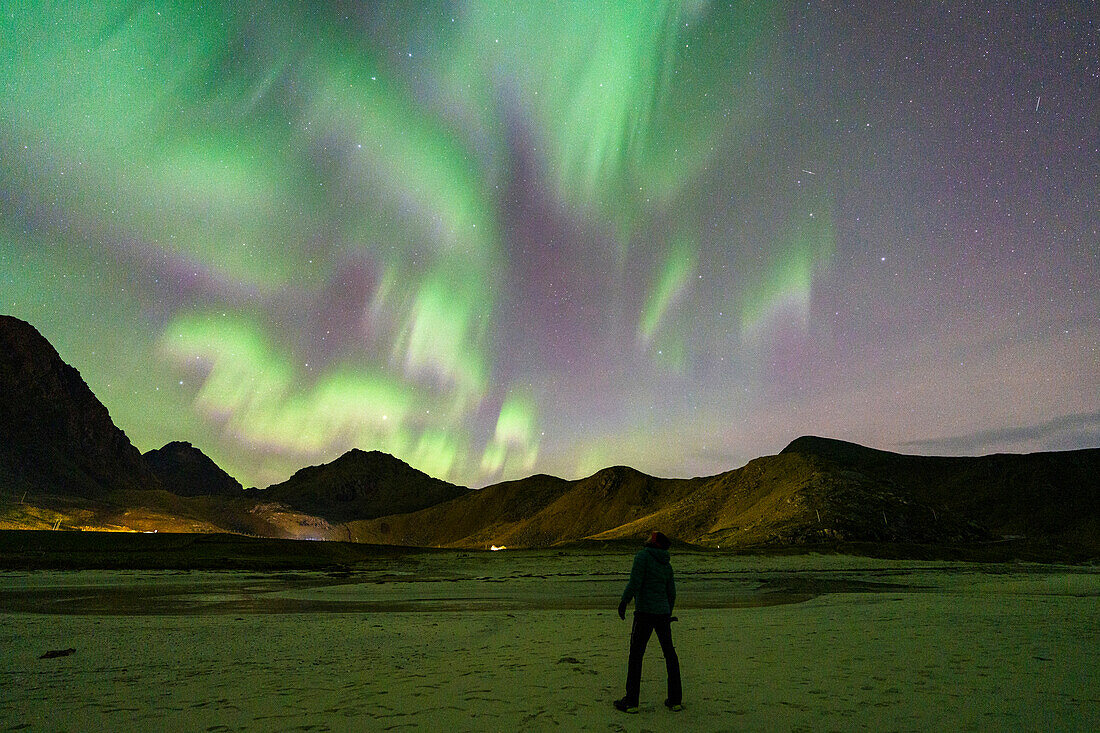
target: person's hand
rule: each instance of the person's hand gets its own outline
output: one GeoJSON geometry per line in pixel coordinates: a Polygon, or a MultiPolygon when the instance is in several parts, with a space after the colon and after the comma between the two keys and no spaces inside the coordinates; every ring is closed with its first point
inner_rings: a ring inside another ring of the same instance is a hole
{"type": "Polygon", "coordinates": [[[618,614],[621,620],[625,620],[626,616],[626,612],[627,604],[621,602],[618,607],[618,614]]]}

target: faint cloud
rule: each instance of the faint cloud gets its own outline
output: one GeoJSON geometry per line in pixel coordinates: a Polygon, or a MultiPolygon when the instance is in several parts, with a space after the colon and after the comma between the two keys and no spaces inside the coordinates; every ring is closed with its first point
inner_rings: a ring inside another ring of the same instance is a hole
{"type": "Polygon", "coordinates": [[[977,432],[966,435],[943,438],[904,442],[900,447],[921,452],[960,454],[976,454],[1014,447],[1035,450],[1067,450],[1100,447],[1100,410],[1092,412],[1068,415],[1032,425],[977,432]]]}

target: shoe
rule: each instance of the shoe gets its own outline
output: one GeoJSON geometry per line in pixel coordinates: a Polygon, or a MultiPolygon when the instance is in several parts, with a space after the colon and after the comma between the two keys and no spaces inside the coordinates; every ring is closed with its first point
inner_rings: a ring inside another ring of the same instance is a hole
{"type": "Polygon", "coordinates": [[[675,712],[679,712],[683,710],[683,705],[680,703],[672,703],[666,699],[663,704],[671,711],[675,712]]]}
{"type": "Polygon", "coordinates": [[[624,698],[622,699],[616,700],[612,703],[616,709],[629,714],[637,714],[639,710],[637,703],[630,703],[624,698]]]}

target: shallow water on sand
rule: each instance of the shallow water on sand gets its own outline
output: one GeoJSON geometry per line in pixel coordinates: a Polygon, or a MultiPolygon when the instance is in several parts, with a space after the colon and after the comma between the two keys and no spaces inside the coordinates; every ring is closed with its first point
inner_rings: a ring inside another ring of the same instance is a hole
{"type": "MultiPolygon", "coordinates": [[[[379,558],[372,566],[345,571],[173,571],[109,570],[8,572],[0,574],[0,612],[87,614],[345,613],[349,612],[607,609],[616,606],[631,558],[620,553],[543,551],[496,553],[454,551],[379,558]]],[[[890,562],[833,556],[762,558],[689,553],[676,556],[679,608],[744,608],[803,602],[828,592],[903,592],[927,588],[932,574],[948,569],[954,574],[980,572],[989,568],[956,563],[890,562]]]]}
{"type": "Polygon", "coordinates": [[[349,572],[36,571],[0,573],[0,729],[411,730],[640,730],[674,727],[690,730],[1100,730],[1100,570],[1077,566],[890,561],[832,556],[748,557],[686,552],[674,554],[679,596],[673,630],[685,680],[685,709],[673,722],[663,707],[664,666],[656,643],[645,655],[641,716],[623,716],[609,706],[621,694],[629,628],[614,612],[630,563],[629,553],[533,551],[496,553],[443,552],[391,557],[349,572]],[[76,649],[65,657],[41,658],[49,651],[76,649]]]}

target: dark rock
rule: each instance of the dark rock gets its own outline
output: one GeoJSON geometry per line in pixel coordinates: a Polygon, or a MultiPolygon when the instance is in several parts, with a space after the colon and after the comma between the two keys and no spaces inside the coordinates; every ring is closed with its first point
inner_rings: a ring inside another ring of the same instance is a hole
{"type": "Polygon", "coordinates": [[[1027,455],[954,458],[906,456],[827,439],[802,438],[778,455],[758,458],[743,467],[717,476],[688,479],[660,479],[622,467],[605,469],[577,482],[538,476],[486,487],[441,505],[411,513],[357,523],[353,529],[358,541],[435,546],[488,547],[492,544],[527,547],[591,540],[639,542],[656,528],[680,542],[729,548],[808,547],[841,543],[914,547],[983,546],[999,542],[1004,534],[1066,547],[1066,555],[1100,553],[1100,449],[1027,455]]]}
{"type": "Polygon", "coordinates": [[[10,316],[0,316],[0,473],[11,491],[99,498],[114,490],[159,488],[159,482],[142,461],[140,454],[122,431],[114,425],[106,408],[94,395],[76,370],[64,362],[50,343],[30,324],[10,316]]]}
{"type": "Polygon", "coordinates": [[[841,487],[877,485],[880,491],[874,496],[838,497],[838,504],[865,515],[861,522],[870,534],[874,512],[886,514],[878,534],[891,541],[970,541],[1008,536],[1052,539],[1069,544],[1100,549],[1100,449],[968,457],[921,456],[892,453],[834,439],[806,436],[794,440],[780,455],[799,455],[826,461],[827,470],[844,480],[841,487]]]}
{"type": "Polygon", "coordinates": [[[250,491],[248,495],[282,503],[300,511],[317,515],[336,522],[371,518],[414,511],[435,505],[466,494],[469,490],[431,477],[386,453],[353,449],[330,463],[301,469],[286,481],[262,491],[250,491]]]}
{"type": "Polygon", "coordinates": [[[158,449],[152,450],[142,455],[145,462],[162,483],[165,489],[179,496],[217,495],[222,496],[241,496],[244,490],[241,484],[222,469],[211,459],[189,442],[173,441],[158,449]]]}
{"type": "Polygon", "coordinates": [[[39,657],[39,659],[49,659],[67,656],[74,654],[77,650],[74,648],[67,648],[69,649],[55,650],[49,650],[39,657]]]}

